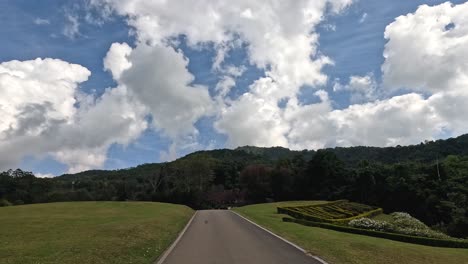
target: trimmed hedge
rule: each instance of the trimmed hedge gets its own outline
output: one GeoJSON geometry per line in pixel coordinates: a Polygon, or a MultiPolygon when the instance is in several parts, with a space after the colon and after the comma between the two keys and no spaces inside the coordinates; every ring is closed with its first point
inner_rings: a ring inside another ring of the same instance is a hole
{"type": "Polygon", "coordinates": [[[371,217],[383,213],[383,209],[356,203],[352,203],[346,200],[339,200],[323,204],[293,207],[278,207],[276,211],[280,214],[286,214],[298,219],[303,219],[316,222],[322,222],[339,224],[340,223],[346,223],[354,219],[365,217],[371,217]]]}
{"type": "Polygon", "coordinates": [[[411,243],[416,244],[439,247],[460,248],[468,248],[468,241],[438,239],[421,237],[405,235],[400,234],[377,231],[356,228],[340,225],[336,225],[327,223],[319,222],[315,222],[302,219],[296,219],[285,217],[283,219],[284,222],[292,222],[308,226],[319,227],[333,230],[338,231],[350,233],[370,236],[389,239],[392,240],[411,243]]]}

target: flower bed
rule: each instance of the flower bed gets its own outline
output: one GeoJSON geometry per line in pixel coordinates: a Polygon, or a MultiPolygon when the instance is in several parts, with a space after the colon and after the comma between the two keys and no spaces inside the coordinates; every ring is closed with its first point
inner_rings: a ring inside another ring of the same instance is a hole
{"type": "Polygon", "coordinates": [[[396,212],[389,215],[394,219],[392,223],[365,218],[356,219],[349,222],[348,225],[352,227],[365,229],[377,231],[386,231],[394,233],[423,237],[443,239],[452,239],[445,234],[433,230],[417,219],[413,217],[407,213],[400,212],[396,212]]]}
{"type": "Polygon", "coordinates": [[[372,217],[383,213],[382,209],[367,205],[350,202],[346,200],[339,200],[332,202],[308,206],[282,207],[277,208],[278,213],[286,214],[295,218],[282,218],[286,222],[294,222],[310,226],[314,226],[352,233],[373,236],[406,242],[433,246],[448,247],[457,247],[468,248],[468,240],[456,239],[448,236],[440,232],[433,230],[417,219],[406,213],[400,212],[396,212],[389,215],[393,218],[391,222],[370,219],[372,217]]]}
{"type": "Polygon", "coordinates": [[[349,222],[348,225],[352,227],[366,229],[377,231],[392,231],[394,230],[394,226],[388,222],[375,220],[367,218],[363,218],[355,219],[349,222]]]}
{"type": "Polygon", "coordinates": [[[325,228],[337,231],[370,236],[389,239],[398,241],[411,243],[424,245],[441,247],[462,248],[468,248],[468,241],[461,239],[442,239],[423,237],[406,235],[394,233],[371,230],[346,226],[320,222],[315,222],[302,219],[297,219],[286,217],[282,219],[285,222],[293,222],[308,226],[325,228]]]}

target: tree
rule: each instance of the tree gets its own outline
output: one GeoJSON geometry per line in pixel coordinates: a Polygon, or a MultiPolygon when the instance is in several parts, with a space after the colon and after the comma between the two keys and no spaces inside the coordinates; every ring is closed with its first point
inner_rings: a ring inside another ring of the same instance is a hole
{"type": "Polygon", "coordinates": [[[272,169],[266,166],[262,165],[251,165],[242,170],[240,177],[240,181],[242,188],[246,191],[247,195],[247,199],[253,202],[264,202],[267,198],[271,198],[272,194],[271,183],[271,175],[272,169]]]}
{"type": "Polygon", "coordinates": [[[322,199],[327,198],[333,198],[338,197],[345,192],[347,181],[347,172],[345,171],[344,164],[334,153],[326,150],[319,150],[307,165],[306,173],[308,177],[304,185],[308,187],[308,192],[312,198],[313,197],[322,199]]]}

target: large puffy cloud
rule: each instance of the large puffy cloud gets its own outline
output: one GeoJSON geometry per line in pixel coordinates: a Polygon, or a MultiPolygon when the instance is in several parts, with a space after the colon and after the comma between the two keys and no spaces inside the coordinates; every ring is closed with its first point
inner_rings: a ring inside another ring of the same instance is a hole
{"type": "Polygon", "coordinates": [[[173,47],[159,43],[153,44],[137,42],[133,50],[127,43],[113,43],[104,60],[104,68],[109,71],[120,87],[125,87],[128,91],[129,95],[133,98],[152,116],[152,127],[173,141],[168,151],[162,151],[161,159],[170,160],[177,157],[177,149],[191,144],[197,139],[198,131],[194,125],[201,117],[211,114],[214,108],[214,103],[206,87],[199,85],[191,85],[195,77],[187,70],[188,60],[180,51],[176,51],[173,47]]]}
{"type": "Polygon", "coordinates": [[[122,73],[119,83],[125,85],[144,105],[148,107],[153,119],[153,124],[156,128],[161,130],[173,139],[177,139],[186,135],[196,134],[197,132],[193,125],[199,118],[210,113],[212,106],[212,102],[206,86],[191,85],[195,77],[187,70],[188,61],[181,52],[177,52],[171,47],[159,45],[151,46],[143,44],[139,44],[131,53],[128,58],[132,66],[127,70],[122,73]]]}
{"type": "Polygon", "coordinates": [[[70,171],[81,171],[86,169],[100,167],[104,164],[107,154],[107,149],[114,143],[126,145],[136,139],[147,127],[147,123],[145,120],[146,111],[145,107],[140,105],[139,101],[133,98],[127,91],[125,87],[121,86],[108,90],[99,98],[90,102],[84,101],[73,121],[71,125],[60,127],[58,131],[59,139],[50,139],[56,142],[61,142],[62,146],[59,150],[52,154],[56,159],[70,166],[70,171]]]}
{"type": "Polygon", "coordinates": [[[321,148],[334,145],[335,133],[336,128],[334,123],[330,121],[329,114],[332,109],[332,104],[326,92],[321,89],[314,94],[320,99],[320,103],[305,105],[301,105],[294,99],[289,101],[285,110],[285,119],[290,125],[291,129],[287,135],[289,144],[289,147],[296,149],[312,148],[313,149],[321,148]]]}
{"type": "MultiPolygon", "coordinates": [[[[468,98],[467,58],[468,24],[464,15],[468,8],[468,4],[454,6],[448,3],[437,6],[420,6],[415,13],[399,17],[386,28],[385,36],[388,40],[384,53],[385,61],[382,67],[384,83],[379,85],[371,75],[351,76],[348,83],[344,85],[335,82],[334,91],[350,91],[351,102],[364,104],[354,104],[340,110],[334,110],[326,92],[322,91],[316,92],[321,102],[302,106],[293,96],[283,109],[270,103],[274,115],[269,114],[269,125],[276,124],[276,128],[282,128],[281,132],[270,127],[260,125],[266,122],[259,118],[260,122],[255,126],[251,118],[255,118],[257,112],[250,113],[244,112],[250,125],[240,132],[249,130],[252,134],[242,141],[241,133],[235,131],[236,125],[222,120],[217,123],[225,131],[230,128],[236,132],[229,135],[239,144],[252,142],[252,138],[263,138],[269,134],[256,133],[258,125],[271,131],[270,141],[263,139],[264,145],[282,145],[298,149],[337,146],[370,145],[377,146],[390,146],[400,144],[412,144],[449,134],[454,136],[467,132],[468,126],[464,121],[468,109],[464,103],[468,98]],[[391,94],[397,89],[403,89],[425,94],[412,93],[376,100],[376,98],[391,94]]],[[[270,86],[253,85],[250,93],[260,97],[278,90],[270,86]]],[[[239,100],[232,103],[232,108],[237,107],[244,110],[245,95],[239,100]]],[[[233,122],[240,119],[227,110],[221,115],[233,122]]],[[[267,97],[275,98],[274,94],[267,97]]]]}
{"type": "Polygon", "coordinates": [[[146,127],[146,122],[144,118],[144,111],[127,93],[125,87],[109,89],[98,99],[90,95],[83,95],[78,92],[79,83],[86,81],[90,74],[89,70],[79,65],[56,59],[38,59],[29,61],[11,61],[0,64],[0,111],[2,115],[0,130],[0,168],[5,169],[17,165],[22,158],[29,155],[37,156],[50,155],[69,166],[69,171],[73,172],[91,168],[100,167],[104,164],[108,147],[114,143],[127,144],[138,136],[146,127]]]}
{"type": "MultiPolygon", "coordinates": [[[[454,136],[468,132],[468,127],[464,121],[468,110],[465,103],[468,98],[468,66],[466,62],[468,58],[468,19],[465,15],[468,11],[468,3],[457,5],[446,3],[436,6],[421,5],[414,13],[399,17],[385,28],[385,36],[388,40],[384,52],[385,61],[382,66],[383,82],[378,89],[381,94],[390,94],[399,88],[427,95],[412,93],[360,105],[352,105],[345,109],[332,111],[329,116],[331,121],[337,125],[336,145],[359,145],[363,144],[381,146],[416,143],[428,139],[436,138],[443,134],[448,134],[454,136]]],[[[366,82],[362,78],[358,89],[353,83],[353,76],[344,88],[353,91],[368,91],[377,90],[375,82],[366,82]]]]}
{"type": "Polygon", "coordinates": [[[397,17],[394,22],[386,26],[385,37],[389,41],[385,46],[384,54],[385,61],[382,67],[384,78],[384,83],[387,87],[395,89],[405,88],[410,90],[434,93],[441,91],[466,89],[468,81],[468,15],[468,3],[456,5],[447,2],[441,5],[433,6],[422,5],[414,13],[397,17]]]}
{"type": "Polygon", "coordinates": [[[183,35],[191,47],[215,47],[217,54],[213,64],[213,69],[226,74],[222,65],[226,54],[231,48],[240,47],[244,42],[250,63],[265,70],[265,77],[257,80],[250,86],[250,91],[234,101],[223,99],[235,82],[235,75],[228,74],[222,78],[217,88],[217,102],[219,117],[215,125],[218,131],[229,135],[229,145],[249,144],[264,145],[288,145],[285,134],[290,129],[277,102],[281,100],[295,97],[302,85],[324,85],[328,77],[321,72],[323,66],[333,62],[328,58],[317,51],[318,37],[314,29],[322,20],[327,9],[336,14],[352,2],[348,0],[324,1],[269,1],[265,2],[247,1],[226,2],[212,1],[153,1],[127,0],[121,1],[95,0],[94,5],[110,7],[118,14],[126,16],[129,25],[133,27],[137,38],[136,46],[129,56],[126,44],[114,44],[107,55],[126,57],[127,59],[108,59],[117,66],[105,66],[119,78],[122,67],[133,65],[122,73],[118,82],[125,85],[146,105],[150,107],[156,126],[174,139],[189,134],[196,134],[193,124],[202,116],[210,114],[212,103],[205,88],[190,85],[193,78],[186,68],[186,62],[181,53],[173,51],[174,39],[183,35]]]}
{"type": "Polygon", "coordinates": [[[176,151],[178,147],[196,139],[198,132],[194,125],[197,120],[213,112],[214,103],[210,96],[206,87],[199,85],[191,85],[195,77],[187,70],[188,60],[180,51],[176,51],[173,47],[159,43],[153,44],[137,42],[136,47],[132,49],[127,43],[113,43],[104,59],[104,69],[109,70],[119,86],[127,88],[129,95],[138,101],[139,105],[143,106],[147,113],[151,115],[153,127],[172,140],[172,145],[162,159],[174,159],[177,155],[176,151]]]}
{"type": "MultiPolygon", "coordinates": [[[[17,117],[23,113],[27,114],[31,118],[34,113],[40,112],[44,112],[39,118],[62,120],[66,120],[73,116],[75,112],[74,104],[76,103],[74,96],[78,84],[87,80],[90,74],[88,70],[80,65],[72,64],[60,60],[48,59],[37,59],[29,61],[14,61],[4,62],[0,64],[0,117],[0,135],[5,136],[7,131],[22,130],[19,126],[21,122],[17,117]]],[[[35,126],[34,130],[22,131],[25,133],[38,133],[39,126],[35,126]]],[[[27,118],[24,114],[22,118],[27,118]]]]}
{"type": "MultiPolygon", "coordinates": [[[[307,113],[308,118],[300,118],[299,125],[294,126],[290,135],[300,138],[297,142],[304,143],[312,139],[308,145],[321,147],[337,145],[342,146],[364,145],[389,146],[400,144],[412,144],[449,134],[453,136],[468,132],[468,125],[464,122],[468,109],[465,103],[468,98],[467,58],[468,22],[465,15],[468,10],[468,4],[454,5],[447,3],[437,6],[420,6],[414,13],[399,17],[386,27],[385,36],[388,40],[384,52],[385,61],[382,66],[383,84],[377,84],[371,75],[361,76],[351,76],[348,85],[335,84],[335,91],[346,90],[351,92],[351,99],[360,99],[367,102],[373,97],[391,94],[398,89],[409,89],[412,93],[392,97],[362,104],[355,104],[340,110],[317,110],[305,111],[309,106],[297,108],[307,113]],[[317,127],[326,128],[320,131],[308,129],[309,135],[306,131],[297,133],[295,131],[302,127],[317,127]]],[[[328,101],[324,98],[317,106],[328,101]]]]}
{"type": "Polygon", "coordinates": [[[353,146],[357,145],[390,146],[400,144],[409,144],[418,142],[422,139],[429,139],[440,133],[443,127],[443,123],[434,106],[420,95],[412,93],[383,100],[362,104],[356,104],[340,110],[332,110],[332,103],[325,91],[319,91],[315,94],[320,98],[320,103],[312,104],[303,106],[295,104],[286,110],[286,117],[292,125],[288,137],[291,147],[298,149],[306,147],[315,149],[336,146],[353,146]]]}
{"type": "Polygon", "coordinates": [[[468,112],[465,102],[468,98],[468,47],[468,3],[456,5],[447,2],[441,5],[433,6],[422,5],[414,13],[403,16],[397,17],[394,22],[386,27],[385,36],[388,40],[384,52],[385,61],[382,67],[384,83],[384,87],[391,90],[403,88],[431,95],[425,102],[433,109],[438,118],[438,125],[451,135],[458,135],[467,132],[468,126],[463,122],[468,112]]]}
{"type": "MultiPolygon", "coordinates": [[[[446,113],[442,114],[439,107],[444,103],[445,98],[434,96],[427,99],[418,94],[412,93],[363,104],[356,104],[340,110],[332,110],[332,104],[324,91],[318,91],[318,95],[321,99],[320,103],[303,106],[290,107],[286,112],[288,120],[290,120],[292,127],[288,135],[288,140],[292,148],[300,149],[305,147],[312,148],[320,148],[338,146],[354,146],[359,145],[382,146],[388,146],[413,144],[426,139],[431,139],[441,135],[444,129],[449,129],[448,124],[454,124],[454,120],[450,115],[453,109],[446,106],[446,113]]],[[[468,109],[457,108],[457,111],[468,109]]]]}
{"type": "Polygon", "coordinates": [[[400,96],[396,96],[386,100],[378,100],[374,102],[360,105],[353,105],[343,110],[334,110],[329,115],[330,121],[337,125],[336,145],[343,146],[363,145],[382,146],[391,146],[399,144],[410,144],[421,141],[423,139],[430,139],[435,135],[440,133],[442,128],[439,117],[429,102],[420,95],[412,93],[400,96]]]}
{"type": "Polygon", "coordinates": [[[289,145],[285,135],[289,129],[289,124],[284,121],[282,112],[275,101],[263,99],[250,93],[245,93],[233,104],[229,107],[225,107],[221,111],[222,118],[216,122],[215,127],[221,132],[229,135],[228,144],[230,146],[248,145],[263,146],[281,145],[282,146],[289,145]]]}
{"type": "Polygon", "coordinates": [[[37,59],[29,61],[16,61],[4,62],[0,64],[0,116],[0,156],[0,168],[4,169],[17,164],[25,154],[36,153],[38,146],[20,138],[38,138],[51,127],[68,122],[75,112],[74,105],[76,101],[74,95],[78,83],[88,80],[90,73],[86,68],[59,60],[49,59],[37,59]]]}

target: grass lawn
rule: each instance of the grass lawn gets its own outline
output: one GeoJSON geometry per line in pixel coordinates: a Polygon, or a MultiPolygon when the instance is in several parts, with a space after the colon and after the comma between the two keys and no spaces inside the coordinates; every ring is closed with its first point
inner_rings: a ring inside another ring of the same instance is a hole
{"type": "Polygon", "coordinates": [[[168,247],[188,221],[193,214],[193,210],[185,206],[171,204],[147,202],[68,202],[4,207],[0,207],[0,260],[1,264],[14,263],[26,264],[31,263],[59,263],[63,264],[74,263],[80,264],[85,263],[151,263],[168,247]]]}
{"type": "Polygon", "coordinates": [[[468,263],[468,249],[457,249],[432,247],[400,242],[379,238],[334,231],[315,227],[309,227],[293,223],[286,223],[281,220],[285,215],[276,214],[276,207],[289,205],[293,206],[319,203],[319,201],[312,201],[310,202],[283,202],[251,205],[232,209],[244,216],[283,237],[301,246],[312,254],[320,257],[329,263],[338,264],[342,263],[371,264],[381,263],[402,264],[406,263],[417,264],[427,264],[431,263],[450,264],[464,264],[468,263]]]}

